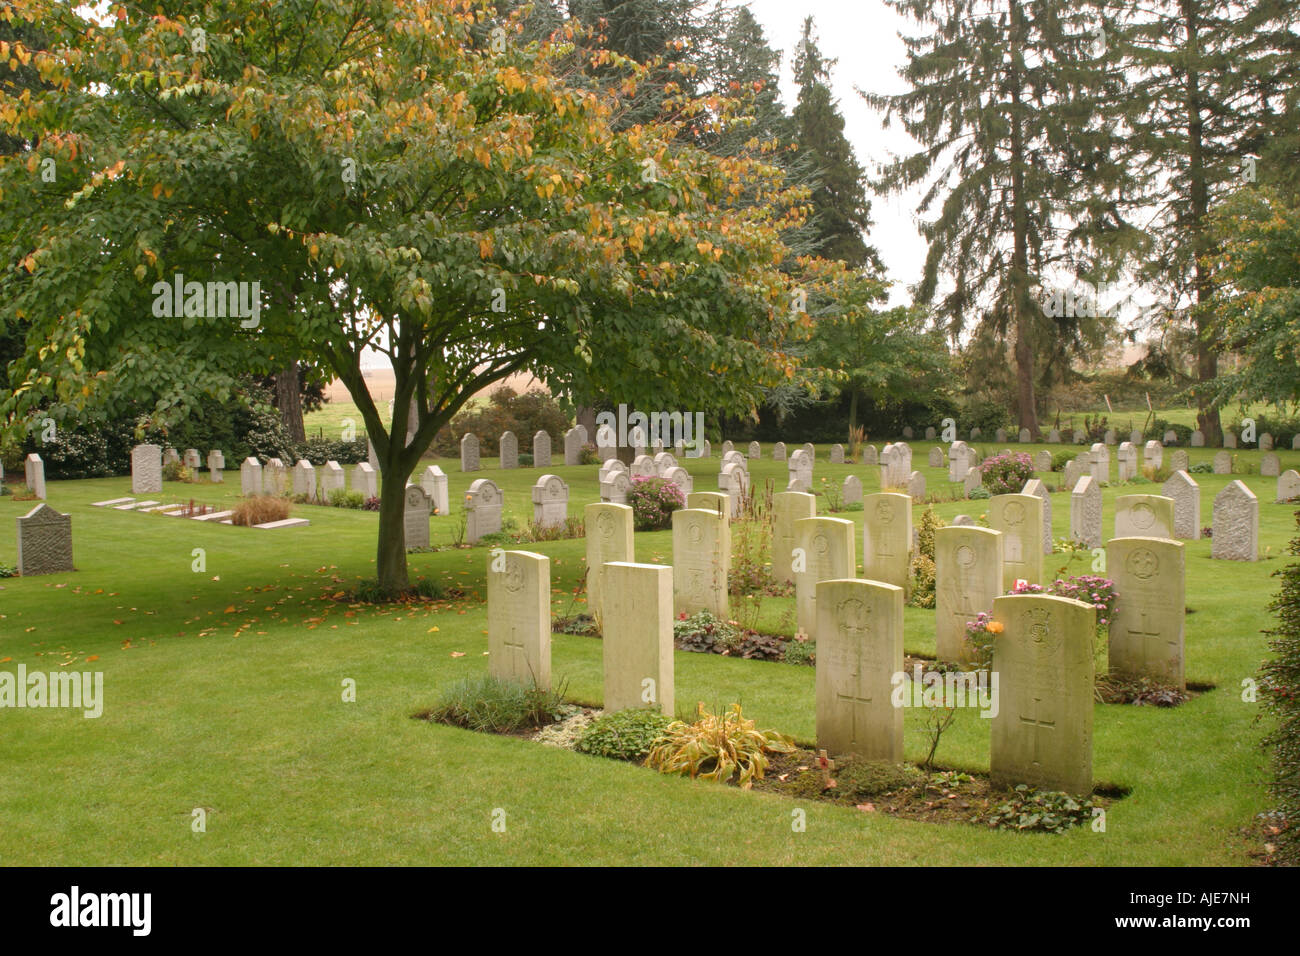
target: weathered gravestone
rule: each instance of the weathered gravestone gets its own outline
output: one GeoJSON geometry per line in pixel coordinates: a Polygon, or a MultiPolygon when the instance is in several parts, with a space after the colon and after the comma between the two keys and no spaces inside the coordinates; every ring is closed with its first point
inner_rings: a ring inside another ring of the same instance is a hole
{"type": "Polygon", "coordinates": [[[1117,480],[1121,483],[1132,481],[1138,474],[1138,457],[1136,447],[1132,442],[1124,442],[1119,447],[1117,454],[1117,480]]]}
{"type": "Polygon", "coordinates": [[[856,574],[856,553],[854,538],[855,527],[852,521],[836,518],[814,517],[800,520],[795,527],[796,544],[793,560],[793,565],[796,588],[796,620],[798,632],[814,639],[818,639],[816,604],[817,584],[825,580],[853,578],[856,574]]]}
{"type": "Polygon", "coordinates": [[[936,530],[935,536],[936,624],[936,655],[939,660],[965,662],[971,660],[972,648],[968,641],[967,623],[975,621],[979,613],[990,611],[995,598],[1001,593],[1004,578],[1001,533],[987,528],[950,526],[936,530]]]}
{"type": "Polygon", "coordinates": [[[1046,443],[1055,444],[1060,444],[1060,433],[1058,429],[1054,428],[1049,431],[1046,439],[1046,443]]]}
{"type": "Polygon", "coordinates": [[[689,494],[693,491],[693,478],[685,468],[678,466],[672,466],[665,470],[663,477],[677,486],[684,495],[689,494]]]}
{"type": "Polygon", "coordinates": [[[426,468],[420,479],[419,484],[430,500],[430,504],[434,514],[445,516],[450,513],[449,500],[449,487],[448,478],[439,466],[433,465],[426,468]]]}
{"type": "Polygon", "coordinates": [[[1053,553],[1054,547],[1052,528],[1052,512],[1051,495],[1045,484],[1039,479],[1030,479],[1022,489],[1022,494],[1035,496],[1040,499],[1042,506],[1042,523],[1041,546],[1044,555],[1049,555],[1053,553]]]}
{"type": "Polygon", "coordinates": [[[1043,555],[1041,538],[1043,526],[1041,499],[1033,494],[1007,494],[992,497],[989,502],[988,517],[990,528],[1002,533],[1003,591],[1011,590],[1018,579],[1035,584],[1043,583],[1043,555]]]}
{"type": "Polygon", "coordinates": [[[1109,446],[1114,446],[1117,441],[1117,435],[1114,429],[1107,429],[1104,434],[1103,439],[1104,443],[1109,446]]]}
{"type": "MultiPolygon", "coordinates": [[[[360,494],[368,501],[379,497],[378,476],[375,468],[368,462],[361,462],[353,467],[351,479],[351,490],[360,494]]],[[[446,514],[445,511],[439,513],[446,514]]]]}
{"type": "Polygon", "coordinates": [[[548,557],[529,552],[494,549],[489,552],[487,569],[489,675],[500,680],[549,689],[551,682],[550,563],[548,557]]]}
{"type": "Polygon", "coordinates": [[[160,447],[152,444],[142,444],[133,447],[131,457],[132,493],[138,495],[162,493],[162,460],[160,447]]]}
{"type": "Polygon", "coordinates": [[[653,458],[646,455],[637,455],[633,461],[630,470],[630,477],[635,478],[646,478],[657,477],[658,473],[653,458]]]}
{"type": "Polygon", "coordinates": [[[223,483],[224,479],[223,473],[225,466],[225,461],[223,453],[219,450],[211,450],[207,459],[207,465],[209,472],[209,479],[214,483],[223,483]]]}
{"type": "Polygon", "coordinates": [[[761,448],[760,443],[756,441],[749,442],[748,451],[748,456],[751,460],[761,458],[761,448]]]}
{"type": "Polygon", "coordinates": [[[1169,467],[1171,472],[1182,471],[1187,471],[1190,465],[1188,452],[1183,449],[1177,449],[1171,453],[1169,467]]]}
{"type": "Polygon", "coordinates": [[[1030,443],[1032,439],[1031,431],[1027,428],[1023,428],[1019,430],[1018,439],[1020,443],[1030,443]]]}
{"type": "Polygon", "coordinates": [[[1276,501],[1280,503],[1289,502],[1300,498],[1300,473],[1293,469],[1281,474],[1278,479],[1276,501]]]}
{"type": "Polygon", "coordinates": [[[599,460],[603,462],[613,459],[617,457],[617,436],[613,428],[608,425],[604,425],[597,427],[595,441],[599,460]]]}
{"type": "Polygon", "coordinates": [[[1280,458],[1274,453],[1267,453],[1262,456],[1260,462],[1260,474],[1264,477],[1277,477],[1280,473],[1280,458]]]}
{"type": "Polygon", "coordinates": [[[60,513],[42,502],[24,516],[17,518],[17,565],[19,574],[24,577],[61,572],[74,571],[72,548],[71,515],[60,513]]]}
{"type": "Polygon", "coordinates": [[[266,494],[277,496],[283,495],[286,489],[288,479],[287,468],[279,458],[270,458],[265,467],[263,475],[264,481],[264,490],[266,494]]]}
{"type": "Polygon", "coordinates": [[[805,454],[810,462],[815,462],[816,454],[815,446],[811,443],[806,443],[800,448],[805,454]]]}
{"type": "Polygon", "coordinates": [[[1113,675],[1129,678],[1149,678],[1165,685],[1184,689],[1185,551],[1180,542],[1158,537],[1115,537],[1106,545],[1108,573],[1119,596],[1113,618],[1109,623],[1109,670],[1113,675]]]}
{"type": "Polygon", "coordinates": [[[1102,443],[1094,443],[1090,449],[1091,475],[1098,484],[1104,484],[1109,482],[1110,464],[1110,457],[1109,448],[1102,443]]]}
{"type": "Polygon", "coordinates": [[[164,465],[169,464],[181,464],[181,459],[180,454],[175,448],[168,446],[163,451],[163,461],[164,465]]]}
{"type": "Polygon", "coordinates": [[[1177,471],[1162,485],[1162,495],[1174,502],[1174,538],[1196,540],[1200,539],[1200,513],[1201,509],[1199,484],[1185,471],[1177,471]]]}
{"type": "Polygon", "coordinates": [[[734,442],[727,440],[723,442],[720,450],[723,457],[734,450],[734,442]]]}
{"type": "Polygon", "coordinates": [[[198,450],[193,448],[187,448],[184,454],[183,462],[185,466],[192,474],[198,471],[201,466],[201,459],[198,450]]]}
{"type": "Polygon", "coordinates": [[[1081,476],[1082,467],[1077,460],[1071,460],[1065,464],[1062,474],[1061,486],[1061,490],[1071,490],[1078,482],[1081,476]]]}
{"type": "Polygon", "coordinates": [[[842,487],[842,504],[846,505],[856,503],[861,503],[863,496],[863,492],[860,478],[855,475],[849,475],[844,479],[842,487]]]}
{"type": "Polygon", "coordinates": [[[466,527],[466,543],[474,544],[485,535],[501,532],[503,500],[500,488],[488,479],[478,479],[471,483],[466,495],[467,522],[466,527]]]}
{"type": "Polygon", "coordinates": [[[581,461],[581,450],[587,439],[585,426],[578,425],[566,431],[564,438],[564,453],[566,466],[579,465],[581,461]]]}
{"type": "Polygon", "coordinates": [[[1191,447],[1205,447],[1205,438],[1204,433],[1198,429],[1192,431],[1190,438],[1190,443],[1191,447]]]}
{"type": "Polygon", "coordinates": [[[936,446],[932,446],[928,455],[928,465],[932,468],[940,468],[944,466],[944,454],[942,448],[936,446]]]}
{"type": "Polygon", "coordinates": [[[983,475],[981,469],[977,467],[971,467],[967,469],[963,484],[964,495],[968,498],[978,489],[983,488],[983,475]]]}
{"type": "Polygon", "coordinates": [[[551,468],[552,454],[552,441],[549,433],[544,430],[538,430],[533,437],[533,467],[540,468],[551,468]]]}
{"type": "Polygon", "coordinates": [[[569,489],[566,483],[557,476],[548,474],[540,477],[532,488],[532,499],[534,506],[534,523],[541,527],[548,528],[563,527],[567,521],[569,489]]]}
{"type": "Polygon", "coordinates": [[[1293,436],[1291,450],[1300,450],[1300,431],[1293,436]]]}
{"type": "Polygon", "coordinates": [[[1234,480],[1215,497],[1212,515],[1212,542],[1211,555],[1212,559],[1245,561],[1252,562],[1258,560],[1259,504],[1255,495],[1239,480],[1234,480]]]}
{"type": "Polygon", "coordinates": [[[1236,433],[1231,431],[1224,431],[1222,445],[1226,449],[1236,449],[1238,446],[1238,438],[1236,433]]]}
{"type": "Polygon", "coordinates": [[[600,569],[608,562],[634,562],[634,510],[626,505],[601,503],[587,505],[584,510],[585,527],[587,600],[589,612],[603,631],[603,589],[604,579],[600,569]]]}
{"type": "Polygon", "coordinates": [[[320,479],[320,492],[322,501],[329,501],[331,491],[346,491],[346,476],[343,469],[337,461],[329,460],[323,467],[320,479]]]}
{"type": "Polygon", "coordinates": [[[963,514],[956,515],[951,523],[955,527],[972,527],[977,526],[975,521],[971,516],[963,514]]]}
{"type": "Polygon", "coordinates": [[[911,426],[905,426],[902,430],[903,437],[909,440],[914,437],[914,431],[911,426]]]}
{"type": "Polygon", "coordinates": [[[811,492],[812,486],[812,460],[802,448],[791,454],[787,462],[788,472],[788,478],[787,491],[811,492]]]}
{"type": "Polygon", "coordinates": [[[1007,442],[1007,431],[1003,428],[998,428],[995,432],[995,443],[1001,444],[1007,442]]]}
{"type": "Polygon", "coordinates": [[[301,458],[293,467],[292,480],[293,495],[298,496],[305,496],[306,500],[314,502],[317,498],[317,488],[315,468],[310,462],[301,458]]]}
{"type": "Polygon", "coordinates": [[[773,526],[771,550],[772,576],[777,583],[791,583],[796,579],[792,570],[793,551],[796,546],[796,524],[799,520],[814,518],[816,510],[816,496],[800,492],[780,492],[772,495],[773,513],[773,526]]]}
{"type": "Polygon", "coordinates": [[[466,433],[462,437],[460,445],[461,468],[463,473],[474,472],[480,470],[480,450],[478,437],[471,433],[466,433]]]}
{"type": "Polygon", "coordinates": [[[1172,430],[1166,430],[1162,438],[1162,443],[1169,446],[1176,445],[1178,440],[1176,432],[1172,430]]]}
{"type": "Polygon", "coordinates": [[[853,754],[867,760],[900,763],[903,758],[903,708],[893,706],[893,676],[903,672],[903,589],[881,582],[858,580],[827,580],[817,584],[816,745],[831,754],[853,754]]]}
{"type": "Polygon", "coordinates": [[[1160,442],[1153,440],[1147,442],[1144,446],[1144,466],[1158,469],[1162,466],[1163,460],[1163,447],[1160,442]]]}
{"type": "Polygon", "coordinates": [[[604,502],[620,504],[626,504],[631,485],[630,477],[627,472],[613,471],[604,479],[599,482],[601,498],[604,502]]]}
{"type": "Polygon", "coordinates": [[[729,617],[728,585],[731,549],[729,524],[725,503],[722,512],[690,508],[672,512],[673,569],[673,613],[690,615],[705,609],[723,621],[729,617]]]}
{"type": "Polygon", "coordinates": [[[776,461],[785,461],[787,458],[786,446],[784,442],[777,442],[773,447],[772,458],[776,461]]]}
{"type": "Polygon", "coordinates": [[[1274,446],[1274,437],[1269,433],[1265,432],[1259,436],[1258,443],[1259,450],[1264,451],[1271,451],[1274,446]]]}
{"type": "Polygon", "coordinates": [[[671,468],[679,467],[676,459],[672,454],[662,451],[653,455],[653,464],[656,475],[663,478],[671,468]]]}
{"type": "Polygon", "coordinates": [[[719,492],[693,492],[686,496],[686,505],[687,509],[706,510],[722,517],[724,521],[729,521],[732,511],[730,495],[719,492]]]}
{"type": "Polygon", "coordinates": [[[834,464],[843,464],[845,458],[844,449],[842,444],[833,444],[831,450],[830,461],[834,464]]]}
{"type": "Polygon", "coordinates": [[[932,441],[936,439],[937,434],[936,429],[932,426],[928,426],[925,431],[925,440],[932,441]]]}
{"type": "Polygon", "coordinates": [[[1093,606],[1071,599],[1042,595],[999,596],[993,603],[994,621],[1002,625],[1002,632],[994,637],[992,672],[999,675],[999,713],[992,718],[990,758],[992,782],[999,787],[1012,787],[1023,783],[1043,791],[1064,791],[1084,798],[1092,793],[1092,733],[1095,681],[1093,647],[1096,614],[1093,606]]]}
{"type": "Polygon", "coordinates": [[[518,443],[517,436],[511,431],[507,430],[499,438],[499,468],[504,469],[518,469],[518,443]]]}
{"type": "Polygon", "coordinates": [[[1039,452],[1034,456],[1033,467],[1035,472],[1046,473],[1052,471],[1053,462],[1052,453],[1048,451],[1044,450],[1039,452]]]}
{"type": "Polygon", "coordinates": [[[1135,429],[1130,432],[1129,440],[1135,447],[1143,445],[1144,436],[1141,430],[1135,429]]]}
{"type": "Polygon", "coordinates": [[[673,637],[675,568],[623,562],[608,562],[601,568],[604,611],[602,638],[604,685],[603,707],[607,713],[630,708],[651,708],[671,716],[674,712],[673,637]]]}
{"type": "Polygon", "coordinates": [[[974,456],[971,448],[964,441],[957,441],[950,446],[948,454],[949,476],[949,482],[963,481],[968,471],[974,464],[974,456]]]}
{"type": "Polygon", "coordinates": [[[407,551],[430,546],[429,520],[431,508],[430,499],[419,485],[407,483],[405,491],[404,506],[404,521],[405,547],[407,551]]]}
{"type": "Polygon", "coordinates": [[[874,445],[865,445],[862,451],[862,464],[870,466],[877,466],[879,463],[879,455],[878,451],[874,445]]]}
{"type": "Polygon", "coordinates": [[[923,501],[926,494],[926,479],[923,473],[916,471],[912,471],[908,477],[906,486],[908,495],[915,501],[923,501]]]}
{"type": "Polygon", "coordinates": [[[1114,537],[1133,537],[1174,538],[1175,504],[1173,499],[1158,495],[1122,495],[1115,498],[1114,537]]]}
{"type": "Polygon", "coordinates": [[[887,492],[865,496],[863,506],[863,578],[882,582],[906,589],[909,583],[910,563],[913,536],[912,531],[912,499],[906,495],[887,492]]]}
{"type": "Polygon", "coordinates": [[[1071,534],[1073,539],[1088,548],[1098,548],[1102,546],[1103,524],[1102,497],[1100,488],[1090,475],[1085,475],[1078,480],[1071,493],[1071,534]]]}
{"type": "Polygon", "coordinates": [[[250,456],[241,464],[241,494],[248,496],[263,494],[263,469],[259,460],[255,457],[250,456]]]}
{"type": "Polygon", "coordinates": [[[1213,473],[1217,475],[1227,475],[1232,473],[1232,456],[1226,451],[1218,451],[1213,460],[1213,473]]]}

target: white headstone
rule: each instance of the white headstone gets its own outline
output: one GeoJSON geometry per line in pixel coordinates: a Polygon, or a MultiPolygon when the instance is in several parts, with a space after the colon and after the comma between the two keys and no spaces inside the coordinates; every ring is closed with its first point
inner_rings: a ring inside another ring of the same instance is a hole
{"type": "Polygon", "coordinates": [[[729,617],[728,583],[731,551],[729,522],[725,515],[702,509],[687,509],[673,511],[672,518],[674,613],[690,615],[705,609],[723,621],[729,617]]]}
{"type": "Polygon", "coordinates": [[[1259,503],[1257,497],[1239,480],[1234,480],[1215,497],[1213,506],[1211,558],[1253,562],[1259,558],[1259,503]]]}
{"type": "Polygon", "coordinates": [[[967,623],[975,621],[979,613],[991,611],[994,599],[1003,591],[1003,566],[1001,533],[987,528],[948,526],[935,531],[936,630],[936,655],[939,660],[964,662],[972,658],[972,649],[968,639],[967,623]]]}
{"type": "Polygon", "coordinates": [[[1108,573],[1119,595],[1113,620],[1109,622],[1109,671],[1121,677],[1153,679],[1165,685],[1184,689],[1185,549],[1181,543],[1163,537],[1115,537],[1106,545],[1108,573]]]}
{"type": "Polygon", "coordinates": [[[1098,548],[1102,546],[1102,497],[1100,488],[1090,475],[1085,475],[1079,479],[1071,494],[1071,533],[1073,538],[1088,548],[1098,548]]]}
{"type": "Polygon", "coordinates": [[[162,493],[162,453],[159,446],[151,444],[142,444],[134,447],[131,454],[132,493],[138,495],[162,493]]]}
{"type": "Polygon", "coordinates": [[[431,505],[428,497],[418,485],[407,483],[405,491],[404,514],[405,547],[408,551],[419,548],[426,548],[430,547],[429,520],[431,505]]]}
{"type": "Polygon", "coordinates": [[[1195,540],[1200,539],[1200,492],[1198,484],[1186,471],[1177,471],[1162,485],[1162,495],[1174,501],[1174,536],[1180,539],[1195,540]]]}
{"type": "Polygon", "coordinates": [[[378,475],[375,468],[368,462],[362,462],[353,467],[351,482],[351,489],[355,492],[360,493],[367,501],[378,497],[378,475]]]}
{"type": "Polygon", "coordinates": [[[603,706],[607,713],[630,708],[651,708],[672,716],[675,704],[673,681],[673,634],[675,569],[656,565],[608,562],[601,568],[604,615],[602,641],[604,684],[603,706]]]}
{"type": "Polygon", "coordinates": [[[450,515],[449,498],[449,487],[448,478],[439,466],[433,465],[426,468],[420,479],[420,485],[430,499],[433,513],[440,516],[450,515]]]}
{"type": "MultiPolygon", "coordinates": [[[[588,504],[584,510],[586,557],[587,602],[589,611],[599,627],[603,627],[602,566],[609,562],[634,562],[634,510],[624,504],[588,504]]],[[[669,597],[671,605],[671,588],[669,597]]]]}
{"type": "Polygon", "coordinates": [[[241,464],[241,494],[247,496],[263,494],[263,469],[261,463],[256,457],[250,456],[241,464]]]}
{"type": "Polygon", "coordinates": [[[476,543],[485,535],[501,532],[503,500],[499,487],[489,479],[476,479],[469,487],[466,498],[467,517],[466,530],[466,541],[470,544],[476,543]]]}
{"type": "Polygon", "coordinates": [[[480,470],[480,450],[478,437],[471,433],[467,433],[462,436],[460,444],[461,468],[463,473],[474,472],[480,470]]]}
{"type": "Polygon", "coordinates": [[[500,680],[546,689],[551,685],[550,561],[546,556],[524,551],[499,551],[495,549],[488,554],[487,569],[489,675],[500,680]]]}
{"type": "Polygon", "coordinates": [[[532,491],[532,499],[534,506],[534,522],[541,527],[563,527],[567,521],[569,490],[567,484],[557,476],[548,474],[540,477],[534,485],[532,491]]]}

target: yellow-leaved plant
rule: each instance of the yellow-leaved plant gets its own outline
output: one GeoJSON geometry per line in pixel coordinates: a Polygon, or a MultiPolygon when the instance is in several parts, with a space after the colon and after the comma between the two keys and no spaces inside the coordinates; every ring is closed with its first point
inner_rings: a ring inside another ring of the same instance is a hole
{"type": "Polygon", "coordinates": [[[688,774],[692,777],[727,782],[739,771],[739,786],[749,790],[754,779],[763,777],[768,764],[767,753],[792,753],[794,745],[791,739],[774,731],[758,731],[753,720],[744,718],[739,703],[721,714],[712,714],[700,703],[697,710],[698,719],[694,722],[674,721],[665,731],[660,743],[653,748],[646,760],[646,765],[665,773],[688,774]]]}

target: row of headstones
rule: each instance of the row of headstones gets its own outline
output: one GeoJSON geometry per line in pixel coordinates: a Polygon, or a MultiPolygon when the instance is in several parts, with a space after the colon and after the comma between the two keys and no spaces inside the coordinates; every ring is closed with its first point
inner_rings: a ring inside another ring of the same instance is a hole
{"type": "MultiPolygon", "coordinates": [[[[409,549],[430,547],[429,519],[431,514],[448,514],[447,476],[436,466],[429,466],[422,477],[420,484],[407,483],[404,501],[405,547],[409,549]]],[[[502,527],[503,496],[500,488],[489,479],[476,479],[470,485],[465,497],[467,543],[474,544],[487,535],[500,532],[502,527]]],[[[569,487],[560,477],[548,474],[538,478],[532,489],[535,525],[546,528],[563,527],[568,519],[569,487]]]]}
{"type": "MultiPolygon", "coordinates": [[[[1005,626],[995,645],[994,667],[1005,690],[993,727],[992,764],[995,780],[1090,793],[1094,608],[1077,601],[1036,595],[1004,596],[1002,531],[979,528],[944,528],[935,537],[940,604],[942,658],[961,661],[966,655],[965,624],[988,606],[1005,626]]],[[[894,678],[903,668],[903,586],[876,579],[856,579],[852,521],[811,517],[812,495],[777,494],[778,513],[790,517],[806,509],[810,517],[793,519],[791,559],[809,561],[796,575],[801,628],[818,641],[816,696],[818,747],[879,760],[902,761],[902,711],[894,701],[894,678]]],[[[668,567],[635,563],[632,509],[614,503],[586,508],[589,606],[602,631],[605,709],[649,706],[673,713],[673,619],[702,609],[726,617],[726,561],[729,551],[728,505],[703,492],[673,517],[673,565],[668,567]]],[[[1109,546],[1124,600],[1111,623],[1111,670],[1183,683],[1183,545],[1170,540],[1114,539],[1109,546]]],[[[489,667],[493,676],[550,686],[549,559],[526,552],[493,552],[488,559],[489,667]]],[[[906,551],[911,506],[904,496],[883,494],[879,503],[894,527],[889,541],[867,539],[867,553],[906,551]]],[[[1033,525],[1033,499],[1023,502],[1023,523],[1033,525]]],[[[872,573],[873,561],[865,555],[866,576],[872,573]]]]}
{"type": "MultiPolygon", "coordinates": [[[[246,496],[259,495],[283,495],[288,485],[294,495],[300,495],[313,502],[326,502],[334,491],[347,490],[346,472],[338,462],[331,460],[324,465],[318,478],[315,466],[307,460],[300,460],[289,470],[279,458],[270,458],[264,467],[257,457],[250,456],[241,465],[241,493],[246,496]]],[[[367,461],[353,466],[351,488],[368,499],[378,496],[378,474],[367,461]]]]}
{"type": "MultiPolygon", "coordinates": [[[[186,450],[183,457],[173,448],[164,449],[155,444],[142,444],[133,447],[131,453],[132,494],[152,494],[161,492],[163,480],[162,473],[164,463],[183,462],[186,467],[196,473],[201,467],[199,450],[191,448],[186,450]]],[[[214,484],[224,482],[225,455],[219,450],[211,450],[207,458],[209,478],[214,484]]]]}

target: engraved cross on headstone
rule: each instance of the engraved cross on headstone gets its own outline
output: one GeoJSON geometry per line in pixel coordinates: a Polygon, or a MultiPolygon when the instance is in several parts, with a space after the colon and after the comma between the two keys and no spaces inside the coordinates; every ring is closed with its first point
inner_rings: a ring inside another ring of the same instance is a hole
{"type": "Polygon", "coordinates": [[[1018,720],[1024,724],[1030,725],[1036,728],[1032,731],[1033,743],[1033,763],[1036,767],[1041,765],[1039,753],[1040,730],[1046,729],[1050,730],[1055,728],[1055,722],[1038,719],[1038,706],[1042,701],[1038,696],[1033,698],[1032,716],[1021,715],[1018,720]]]}

